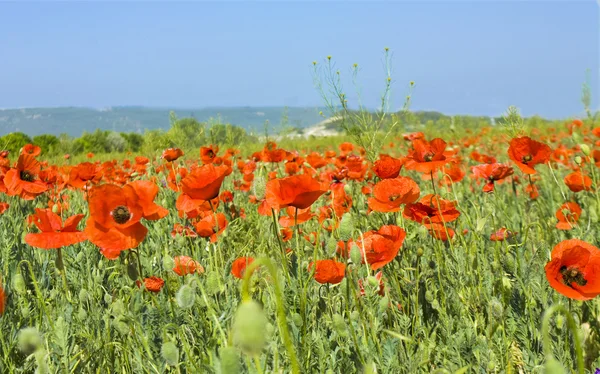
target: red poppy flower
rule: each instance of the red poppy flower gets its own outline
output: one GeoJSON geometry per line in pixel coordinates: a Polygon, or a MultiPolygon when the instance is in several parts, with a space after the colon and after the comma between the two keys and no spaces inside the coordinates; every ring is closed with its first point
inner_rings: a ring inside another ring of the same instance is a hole
{"type": "Polygon", "coordinates": [[[230,191],[226,191],[228,190],[221,192],[220,196],[219,194],[219,199],[224,203],[229,203],[233,201],[233,193],[230,191]]]}
{"type": "Polygon", "coordinates": [[[425,135],[424,134],[423,132],[415,132],[411,133],[403,134],[403,139],[406,140],[413,141],[419,139],[423,139],[425,135]]]}
{"type": "Polygon", "coordinates": [[[174,266],[173,271],[180,276],[183,276],[188,274],[199,273],[199,274],[204,273],[204,268],[197,262],[191,258],[187,256],[177,256],[173,259],[174,261],[174,266]]]}
{"type": "Polygon", "coordinates": [[[392,179],[385,179],[377,183],[373,189],[373,197],[369,198],[368,201],[369,208],[374,211],[381,212],[396,212],[400,210],[402,204],[408,204],[413,203],[419,198],[420,190],[417,184],[411,178],[405,177],[400,177],[392,179]]]}
{"type": "Polygon", "coordinates": [[[490,235],[490,240],[493,241],[503,241],[517,235],[517,233],[509,230],[506,228],[502,228],[490,235]]]}
{"type": "Polygon", "coordinates": [[[460,213],[456,208],[454,202],[442,199],[435,195],[431,194],[423,197],[419,202],[412,204],[407,204],[403,212],[404,217],[419,223],[426,224],[446,223],[454,221],[459,217],[460,213]]]}
{"type": "Polygon", "coordinates": [[[343,279],[345,275],[345,270],[346,266],[344,263],[333,260],[319,260],[314,263],[309,263],[309,271],[312,270],[313,266],[315,267],[314,279],[321,284],[336,284],[340,283],[343,279]]]}
{"type": "Polygon", "coordinates": [[[396,178],[399,174],[405,160],[394,158],[388,155],[382,154],[373,166],[373,170],[377,176],[381,179],[385,179],[396,178]]]}
{"type": "Polygon", "coordinates": [[[514,170],[512,167],[505,164],[497,163],[490,164],[485,164],[477,165],[472,167],[472,171],[475,176],[479,178],[485,179],[487,182],[483,188],[483,192],[490,192],[494,191],[494,183],[503,179],[513,174],[514,170]]]}
{"type": "Polygon", "coordinates": [[[233,261],[231,269],[231,274],[235,277],[239,279],[243,279],[245,270],[247,266],[251,264],[254,260],[254,258],[250,257],[240,257],[233,261]]]}
{"type": "Polygon", "coordinates": [[[578,239],[570,239],[557,244],[552,251],[551,256],[551,260],[545,267],[546,276],[551,286],[560,293],[572,299],[583,300],[588,300],[593,298],[600,294],[600,250],[596,247],[588,243],[578,239]]]}
{"type": "Polygon", "coordinates": [[[582,211],[581,207],[575,202],[566,202],[558,209],[555,215],[559,222],[556,224],[556,228],[562,230],[570,230],[576,226],[582,211]]]}
{"type": "Polygon", "coordinates": [[[580,172],[574,172],[569,174],[564,178],[564,182],[567,186],[572,192],[579,192],[584,190],[589,191],[591,190],[592,180],[589,176],[585,175],[580,172]]]}
{"type": "Polygon", "coordinates": [[[187,237],[197,237],[198,235],[192,228],[185,226],[175,222],[173,230],[171,232],[171,237],[175,237],[179,235],[181,235],[187,237]]]}
{"type": "Polygon", "coordinates": [[[30,221],[36,225],[41,233],[28,233],[25,237],[25,242],[31,246],[43,249],[56,249],[75,244],[86,240],[86,234],[77,230],[77,226],[84,216],[82,213],[68,218],[63,225],[62,220],[58,215],[54,213],[49,209],[44,210],[40,209],[36,209],[36,213],[30,217],[30,221]]]}
{"type": "Polygon", "coordinates": [[[5,292],[1,283],[0,284],[0,315],[4,314],[5,306],[6,299],[5,292]]]}
{"type": "Polygon", "coordinates": [[[26,154],[21,154],[17,162],[16,168],[8,170],[4,178],[4,182],[8,196],[18,196],[25,200],[32,200],[37,196],[43,193],[47,190],[47,186],[43,181],[39,180],[39,175],[41,167],[39,162],[32,155],[26,154]]]}
{"type": "Polygon", "coordinates": [[[451,228],[442,224],[436,223],[431,224],[423,224],[428,230],[431,236],[438,240],[447,241],[455,236],[455,231],[451,228]]]}
{"type": "Polygon", "coordinates": [[[526,137],[513,138],[510,143],[508,154],[511,160],[526,174],[535,174],[536,172],[534,168],[536,164],[543,164],[548,162],[552,151],[550,147],[543,143],[535,141],[530,138],[525,136],[526,137]]]}
{"type": "Polygon", "coordinates": [[[217,197],[223,181],[225,177],[229,175],[232,171],[230,167],[226,165],[215,166],[211,164],[207,164],[197,168],[190,172],[186,177],[181,180],[181,185],[183,193],[196,200],[202,200],[206,201],[211,200],[217,197]]]}
{"type": "Polygon", "coordinates": [[[306,161],[307,161],[309,165],[315,169],[318,169],[323,167],[327,165],[328,163],[329,162],[318,153],[317,152],[313,152],[306,156],[306,161]]]}
{"type": "Polygon", "coordinates": [[[144,279],[144,285],[147,290],[154,293],[158,293],[163,288],[165,281],[159,277],[153,276],[144,279]]]}
{"type": "Polygon", "coordinates": [[[304,209],[299,209],[292,207],[287,207],[285,211],[287,215],[283,216],[279,218],[279,222],[280,226],[286,228],[295,226],[297,224],[301,224],[311,219],[315,214],[311,213],[310,208],[304,209]]]}
{"type": "Polygon", "coordinates": [[[267,182],[265,198],[270,207],[274,209],[281,209],[290,206],[300,209],[305,209],[309,207],[323,194],[327,191],[327,187],[317,180],[306,174],[301,174],[279,179],[274,179],[267,182]]]}
{"type": "Polygon", "coordinates": [[[176,160],[182,156],[184,154],[182,150],[178,148],[169,148],[165,150],[164,150],[161,157],[162,158],[168,162],[171,162],[176,160]]]}
{"type": "Polygon", "coordinates": [[[99,165],[92,163],[88,162],[84,162],[72,168],[69,174],[69,184],[76,188],[83,188],[87,183],[97,184],[101,179],[103,174],[102,169],[99,165]]]}
{"type": "Polygon", "coordinates": [[[424,173],[430,173],[439,169],[449,162],[454,161],[450,158],[447,158],[444,153],[447,145],[445,141],[439,138],[436,138],[429,142],[424,139],[417,139],[412,141],[412,148],[409,152],[405,165],[407,169],[414,170],[424,173]]]}
{"type": "Polygon", "coordinates": [[[111,260],[115,260],[120,257],[121,251],[120,249],[102,249],[101,247],[100,252],[106,259],[111,260]]]}
{"type": "Polygon", "coordinates": [[[218,151],[220,147],[213,145],[212,145],[205,147],[201,147],[200,152],[200,157],[203,164],[209,164],[213,163],[213,162],[217,156],[218,151]]]}
{"type": "Polygon", "coordinates": [[[219,235],[223,233],[228,223],[226,218],[223,213],[216,213],[208,212],[200,221],[195,224],[195,228],[198,235],[202,237],[210,237],[210,242],[216,242],[219,235]]]}
{"type": "Polygon", "coordinates": [[[365,257],[372,270],[377,270],[393,260],[400,249],[406,236],[405,231],[400,227],[392,225],[383,226],[377,231],[374,230],[364,233],[361,239],[353,240],[348,241],[344,252],[344,247],[338,248],[338,252],[345,256],[349,256],[353,246],[357,246],[361,252],[361,256],[364,264],[365,257]]]}
{"type": "Polygon", "coordinates": [[[21,154],[27,154],[32,156],[35,157],[39,156],[41,153],[41,148],[38,146],[31,144],[26,144],[21,150],[21,154]]]}
{"type": "Polygon", "coordinates": [[[167,210],[157,205],[153,201],[158,193],[158,188],[154,183],[147,181],[136,181],[122,187],[111,184],[107,184],[91,187],[88,200],[90,212],[90,216],[86,224],[85,232],[91,242],[105,250],[125,250],[137,247],[144,239],[148,230],[141,224],[140,219],[157,220],[164,217],[168,214],[167,210]]]}

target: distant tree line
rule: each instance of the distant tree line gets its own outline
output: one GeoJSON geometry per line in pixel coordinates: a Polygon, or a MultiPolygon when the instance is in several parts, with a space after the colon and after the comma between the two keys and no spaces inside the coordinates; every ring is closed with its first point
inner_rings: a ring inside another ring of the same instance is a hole
{"type": "Polygon", "coordinates": [[[75,138],[66,134],[56,135],[47,134],[31,137],[21,132],[14,132],[0,137],[0,150],[7,150],[15,154],[25,145],[31,143],[41,147],[45,156],[56,156],[66,154],[74,155],[90,153],[99,154],[117,152],[129,152],[149,154],[162,152],[164,148],[175,147],[186,149],[196,148],[208,144],[236,145],[245,142],[257,141],[256,137],[248,134],[245,129],[234,125],[217,122],[207,123],[200,122],[194,118],[177,118],[172,111],[170,118],[170,128],[166,130],[147,130],[143,134],[135,133],[116,132],[98,129],[93,132],[84,132],[81,137],[75,138]]]}

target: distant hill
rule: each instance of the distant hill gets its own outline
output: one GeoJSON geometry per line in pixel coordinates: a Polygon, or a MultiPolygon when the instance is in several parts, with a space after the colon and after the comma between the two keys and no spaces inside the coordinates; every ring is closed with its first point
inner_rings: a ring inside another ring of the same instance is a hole
{"type": "Polygon", "coordinates": [[[251,132],[262,133],[265,121],[269,121],[271,130],[278,130],[285,113],[287,117],[287,126],[298,128],[304,128],[309,127],[323,120],[319,113],[322,108],[297,107],[222,107],[170,109],[166,108],[136,107],[113,107],[100,109],[76,107],[61,107],[53,108],[0,109],[0,136],[13,132],[21,131],[31,136],[43,134],[51,134],[58,135],[64,133],[77,137],[84,132],[92,132],[96,129],[109,130],[121,132],[135,132],[142,133],[147,129],[169,129],[169,114],[172,109],[180,117],[193,117],[202,122],[207,122],[218,117],[222,123],[228,123],[242,127],[251,132]]]}

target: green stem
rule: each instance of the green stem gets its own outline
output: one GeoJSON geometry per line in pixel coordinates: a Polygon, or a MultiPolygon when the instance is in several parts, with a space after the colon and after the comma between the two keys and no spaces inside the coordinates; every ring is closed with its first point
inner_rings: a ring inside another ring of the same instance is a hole
{"type": "Polygon", "coordinates": [[[278,322],[283,341],[291,361],[292,371],[293,374],[299,374],[300,370],[298,361],[291,337],[288,329],[282,296],[283,295],[276,267],[274,266],[272,261],[268,258],[259,258],[250,264],[245,271],[242,287],[242,301],[251,301],[249,289],[250,285],[250,280],[255,270],[262,265],[266,267],[270,275],[273,279],[273,283],[275,290],[275,297],[277,305],[278,322]]]}
{"type": "Polygon", "coordinates": [[[544,352],[547,358],[552,356],[552,347],[550,333],[550,321],[553,314],[559,312],[565,315],[567,322],[567,327],[572,333],[575,346],[575,351],[577,356],[578,374],[584,374],[584,362],[582,344],[579,339],[576,323],[571,313],[562,305],[557,304],[549,308],[544,314],[542,324],[542,335],[544,352]]]}

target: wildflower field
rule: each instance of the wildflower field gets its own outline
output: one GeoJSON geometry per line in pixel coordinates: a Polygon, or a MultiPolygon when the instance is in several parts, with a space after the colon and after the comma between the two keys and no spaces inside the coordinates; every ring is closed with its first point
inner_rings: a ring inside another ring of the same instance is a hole
{"type": "Polygon", "coordinates": [[[510,124],[459,131],[392,132],[355,133],[324,139],[221,146],[208,144],[199,149],[162,148],[153,154],[109,154],[45,159],[43,149],[30,143],[18,153],[0,153],[0,373],[444,373],[594,373],[600,365],[600,259],[599,238],[600,126],[592,117],[539,127],[517,126],[513,115],[510,124]]]}

